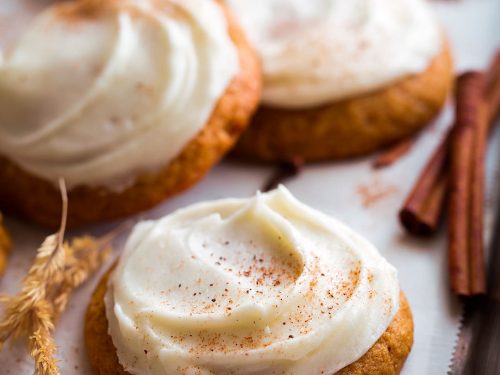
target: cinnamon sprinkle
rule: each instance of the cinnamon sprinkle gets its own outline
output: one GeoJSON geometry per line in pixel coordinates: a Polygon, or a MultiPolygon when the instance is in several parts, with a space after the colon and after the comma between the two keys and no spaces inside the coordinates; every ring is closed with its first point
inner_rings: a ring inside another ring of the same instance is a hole
{"type": "Polygon", "coordinates": [[[365,208],[369,208],[381,200],[385,198],[398,191],[397,187],[393,185],[382,185],[378,182],[369,184],[359,185],[357,189],[358,194],[362,197],[362,204],[365,208]]]}

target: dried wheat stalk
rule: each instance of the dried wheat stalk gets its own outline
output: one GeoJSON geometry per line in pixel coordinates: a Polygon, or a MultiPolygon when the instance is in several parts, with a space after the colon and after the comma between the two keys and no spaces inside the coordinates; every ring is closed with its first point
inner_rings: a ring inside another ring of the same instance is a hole
{"type": "Polygon", "coordinates": [[[59,180],[63,205],[61,222],[59,230],[45,239],[39,248],[34,262],[24,279],[20,293],[14,296],[1,296],[0,301],[4,306],[4,316],[0,323],[0,351],[7,340],[24,337],[28,339],[28,346],[35,363],[35,374],[44,375],[55,375],[60,373],[55,358],[56,346],[53,336],[56,320],[64,310],[74,289],[80,285],[102,265],[110,253],[110,244],[111,236],[98,239],[88,236],[74,238],[70,243],[64,242],[68,204],[66,188],[63,180],[59,180]]]}

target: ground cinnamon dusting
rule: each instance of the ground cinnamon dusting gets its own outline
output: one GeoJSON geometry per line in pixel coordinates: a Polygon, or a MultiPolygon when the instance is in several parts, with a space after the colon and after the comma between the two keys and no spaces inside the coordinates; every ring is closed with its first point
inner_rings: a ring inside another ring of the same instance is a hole
{"type": "MultiPolygon", "coordinates": [[[[266,258],[266,254],[256,254],[249,258],[236,257],[230,261],[246,265],[237,267],[223,256],[219,257],[212,253],[210,255],[221,261],[220,267],[226,268],[231,264],[231,271],[243,279],[250,278],[254,281],[255,287],[232,285],[224,289],[224,293],[211,294],[211,288],[221,289],[217,283],[208,283],[208,293],[195,292],[204,302],[191,304],[189,316],[219,307],[228,317],[240,305],[229,296],[229,288],[238,295],[251,295],[258,300],[266,294],[260,289],[265,284],[269,288],[280,287],[281,283],[294,283],[301,273],[305,272],[312,275],[312,279],[307,282],[307,288],[298,303],[278,323],[268,326],[269,322],[256,318],[238,332],[216,332],[208,329],[180,330],[169,337],[177,345],[182,346],[192,355],[196,356],[211,352],[225,353],[242,352],[248,353],[249,350],[264,348],[283,340],[291,340],[311,333],[315,328],[316,318],[333,319],[339,307],[350,298],[359,282],[361,271],[361,264],[358,260],[348,264],[346,269],[333,274],[322,272],[322,264],[320,256],[313,256],[311,262],[297,269],[296,259],[287,261],[287,254],[283,254],[285,258],[266,258]],[[205,302],[205,310],[198,307],[205,302]],[[319,286],[329,286],[326,290],[319,286]]],[[[287,300],[286,289],[276,291],[277,302],[287,300]]],[[[174,290],[180,288],[176,283],[174,290]]]]}
{"type": "Polygon", "coordinates": [[[359,185],[357,189],[357,192],[360,196],[362,200],[362,204],[365,208],[369,208],[381,200],[382,200],[395,193],[399,190],[395,185],[383,185],[377,181],[375,183],[359,185]]]}

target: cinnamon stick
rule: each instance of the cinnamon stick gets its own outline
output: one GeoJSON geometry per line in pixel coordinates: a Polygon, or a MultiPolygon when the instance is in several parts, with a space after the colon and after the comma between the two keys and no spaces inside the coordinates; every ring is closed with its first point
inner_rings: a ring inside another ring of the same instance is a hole
{"type": "Polygon", "coordinates": [[[281,162],[277,165],[276,169],[269,178],[264,184],[261,189],[262,192],[266,192],[274,189],[278,187],[284,181],[299,174],[302,169],[304,163],[301,157],[293,157],[281,162]]]}
{"type": "Polygon", "coordinates": [[[485,96],[486,96],[489,106],[488,115],[491,120],[495,119],[496,117],[500,115],[500,49],[495,53],[485,78],[486,82],[485,96]]]}
{"type": "Polygon", "coordinates": [[[485,84],[484,75],[476,82],[479,86],[477,95],[481,96],[479,105],[476,109],[476,128],[474,134],[472,153],[471,177],[470,218],[469,243],[469,261],[470,273],[469,278],[470,294],[474,295],[486,293],[486,273],[484,251],[484,213],[485,189],[485,174],[486,154],[490,121],[489,116],[490,107],[485,97],[485,84]]]}
{"type": "Polygon", "coordinates": [[[458,77],[456,95],[456,118],[451,138],[450,149],[449,208],[448,249],[450,280],[452,291],[459,295],[467,296],[485,293],[485,273],[483,249],[484,162],[486,136],[488,129],[487,108],[484,95],[485,89],[485,76],[478,72],[468,72],[458,77]]]}
{"type": "MultiPolygon", "coordinates": [[[[400,222],[405,229],[410,233],[416,235],[430,235],[435,233],[439,225],[444,209],[448,175],[448,146],[450,142],[451,132],[449,132],[433,154],[424,168],[411,192],[403,205],[399,213],[400,222]]],[[[500,108],[500,50],[498,50],[494,56],[486,75],[486,83],[485,94],[489,109],[487,116],[490,129],[493,122],[492,120],[499,114],[500,108]]]]}
{"type": "Polygon", "coordinates": [[[402,224],[408,232],[417,235],[431,235],[436,231],[441,217],[447,182],[447,176],[446,172],[448,159],[448,147],[450,139],[449,134],[447,134],[434,153],[418,178],[415,185],[399,213],[399,217],[402,224]]]}
{"type": "Polygon", "coordinates": [[[384,151],[376,157],[373,163],[373,168],[381,168],[386,167],[391,165],[405,155],[410,151],[415,142],[415,138],[408,138],[403,140],[384,151]]]}

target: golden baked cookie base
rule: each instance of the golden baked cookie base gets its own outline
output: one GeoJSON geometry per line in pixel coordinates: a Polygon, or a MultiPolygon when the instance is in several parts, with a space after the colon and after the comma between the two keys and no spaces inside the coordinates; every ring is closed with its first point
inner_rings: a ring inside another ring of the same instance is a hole
{"type": "Polygon", "coordinates": [[[241,137],[234,150],[235,155],[246,159],[264,161],[280,161],[299,156],[306,161],[315,161],[341,159],[370,153],[408,136],[425,126],[441,109],[452,86],[453,78],[453,67],[451,54],[448,46],[445,42],[443,49],[423,73],[408,77],[383,89],[316,108],[295,110],[274,108],[263,106],[258,109],[251,124],[241,137]]]}
{"type": "MultiPolygon", "coordinates": [[[[385,332],[363,357],[336,373],[336,375],[398,375],[411,349],[413,342],[413,321],[411,311],[405,296],[401,292],[401,302],[399,311],[385,332]]],[[[104,298],[107,288],[107,282],[111,269],[101,279],[92,297],[86,313],[84,332],[86,348],[89,360],[95,374],[100,375],[130,375],[119,363],[115,348],[111,338],[108,333],[108,324],[106,316],[104,298]]]]}
{"type": "Polygon", "coordinates": [[[0,274],[1,276],[4,272],[7,264],[7,257],[10,251],[11,243],[11,239],[9,234],[5,228],[3,224],[3,220],[0,214],[0,274]]]}
{"type": "MultiPolygon", "coordinates": [[[[239,51],[240,71],[230,84],[218,103],[206,125],[185,147],[181,153],[160,171],[139,176],[133,185],[121,192],[115,192],[103,187],[79,186],[69,191],[69,206],[68,223],[70,227],[118,218],[139,212],[152,207],[169,197],[190,187],[204,176],[209,170],[233,145],[246,126],[260,99],[261,85],[261,73],[258,59],[248,41],[227,11],[228,17],[228,25],[229,33],[239,51]]],[[[52,183],[28,173],[7,158],[0,156],[0,203],[1,207],[46,226],[57,227],[60,220],[61,200],[59,191],[52,183]]],[[[165,147],[168,147],[168,140],[165,140],[165,147]]]]}

